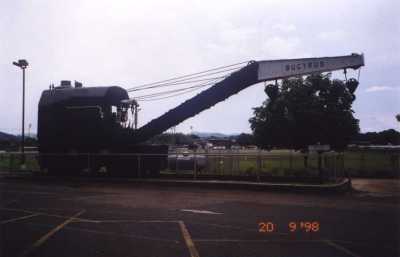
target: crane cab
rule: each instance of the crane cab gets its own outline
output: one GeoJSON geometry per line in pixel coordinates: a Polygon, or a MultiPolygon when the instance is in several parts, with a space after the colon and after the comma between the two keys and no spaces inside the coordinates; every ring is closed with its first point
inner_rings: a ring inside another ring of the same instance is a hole
{"type": "MultiPolygon", "coordinates": [[[[144,146],[138,147],[134,128],[138,123],[131,119],[138,116],[133,114],[137,109],[138,103],[134,100],[130,99],[126,90],[118,86],[100,87],[83,87],[81,83],[76,83],[74,88],[69,81],[62,81],[58,87],[51,86],[48,90],[43,91],[39,102],[38,129],[39,151],[42,157],[40,163],[41,167],[54,170],[59,170],[65,168],[71,170],[81,170],[87,166],[87,160],[78,157],[84,153],[88,154],[111,153],[132,153],[153,151],[154,147],[150,149],[144,146]],[[49,155],[60,155],[60,158],[50,158],[49,155]]],[[[118,168],[113,170],[120,170],[128,167],[135,166],[132,160],[108,159],[109,170],[119,162],[118,168]]],[[[104,165],[106,157],[97,166],[104,165]]]]}

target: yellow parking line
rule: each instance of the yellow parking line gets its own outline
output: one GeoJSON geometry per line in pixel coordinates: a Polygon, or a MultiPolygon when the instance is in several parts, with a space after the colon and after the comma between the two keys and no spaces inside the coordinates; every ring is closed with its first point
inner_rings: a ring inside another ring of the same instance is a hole
{"type": "Polygon", "coordinates": [[[327,240],[305,240],[285,239],[197,239],[193,240],[196,242],[209,243],[315,243],[324,242],[327,240]]]}
{"type": "Polygon", "coordinates": [[[39,214],[30,214],[32,215],[28,215],[20,217],[7,220],[3,221],[0,222],[0,224],[3,224],[1,225],[8,223],[16,221],[31,218],[29,217],[39,216],[39,214]]]}
{"type": "Polygon", "coordinates": [[[190,254],[191,257],[199,257],[199,254],[195,246],[193,241],[192,240],[188,230],[187,229],[183,221],[178,221],[184,239],[187,247],[188,247],[190,254]]]}
{"type": "MultiPolygon", "coordinates": [[[[98,223],[179,223],[179,221],[175,220],[93,220],[93,222],[98,223]]],[[[80,222],[78,219],[77,221],[73,221],[76,222],[80,222]]],[[[84,220],[83,222],[85,222],[84,220]]]]}
{"type": "Polygon", "coordinates": [[[60,224],[43,236],[32,245],[19,256],[26,256],[28,255],[37,248],[43,244],[53,235],[58,231],[71,222],[77,217],[83,213],[84,213],[84,210],[82,210],[68,219],[64,221],[64,222],[60,224]]]}
{"type": "Polygon", "coordinates": [[[0,210],[13,211],[18,211],[28,213],[36,213],[33,211],[26,210],[22,209],[10,208],[0,208],[0,210]]]}
{"type": "MultiPolygon", "coordinates": [[[[28,213],[45,216],[52,217],[61,218],[66,219],[64,218],[69,218],[69,216],[52,214],[47,213],[43,212],[39,212],[31,210],[18,209],[12,208],[0,208],[0,210],[13,211],[23,212],[28,213]]],[[[84,222],[93,223],[97,223],[99,222],[98,220],[86,219],[74,218],[72,222],[84,222]]]]}
{"type": "Polygon", "coordinates": [[[341,251],[346,254],[353,257],[360,257],[360,255],[358,255],[349,250],[342,246],[330,240],[324,240],[324,242],[330,246],[331,246],[340,251],[341,251]]]}

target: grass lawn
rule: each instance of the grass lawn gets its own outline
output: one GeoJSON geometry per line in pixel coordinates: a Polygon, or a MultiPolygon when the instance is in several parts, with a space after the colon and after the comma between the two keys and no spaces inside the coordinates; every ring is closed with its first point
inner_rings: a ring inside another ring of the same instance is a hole
{"type": "MultiPolygon", "coordinates": [[[[20,170],[21,160],[21,156],[13,154],[5,154],[1,153],[0,156],[0,171],[18,171],[20,170]]],[[[40,169],[40,168],[35,156],[27,153],[25,161],[27,170],[33,170],[35,171],[40,169]]]]}

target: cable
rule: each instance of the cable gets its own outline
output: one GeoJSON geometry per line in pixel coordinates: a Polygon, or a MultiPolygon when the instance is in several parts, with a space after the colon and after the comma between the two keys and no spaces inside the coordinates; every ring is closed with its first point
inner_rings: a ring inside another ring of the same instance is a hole
{"type": "Polygon", "coordinates": [[[180,81],[175,82],[167,83],[159,85],[151,86],[140,88],[128,90],[128,92],[138,91],[143,90],[155,88],[159,87],[163,87],[175,85],[187,84],[197,82],[208,81],[216,79],[221,79],[227,77],[225,76],[221,76],[219,77],[215,77],[203,79],[196,80],[192,80],[184,82],[178,82],[180,81]]]}
{"type": "Polygon", "coordinates": [[[213,73],[208,72],[224,69],[230,67],[241,65],[249,62],[247,61],[243,62],[242,62],[224,66],[219,67],[199,72],[181,76],[172,78],[171,79],[163,80],[151,83],[143,84],[132,88],[128,88],[127,91],[132,91],[139,88],[155,85],[161,84],[165,84],[165,82],[173,82],[182,81],[195,78],[200,77],[208,76],[214,74],[218,74],[218,73],[230,71],[239,68],[233,68],[213,73]],[[196,76],[195,75],[203,74],[204,75],[196,76]],[[205,73],[209,73],[210,74],[204,74],[205,73]]]}
{"type": "MultiPolygon", "coordinates": [[[[244,62],[242,62],[224,66],[222,66],[215,68],[199,72],[191,74],[181,76],[172,78],[171,79],[163,80],[151,83],[143,84],[130,89],[132,89],[139,88],[145,86],[153,85],[176,80],[184,78],[192,77],[195,75],[207,73],[211,71],[219,70],[239,65],[246,63],[248,63],[248,61],[244,62]]],[[[222,72],[224,71],[219,71],[222,72]]],[[[204,76],[206,75],[201,75],[204,76]]],[[[230,70],[232,70],[231,68],[230,70]]],[[[128,90],[130,90],[129,88],[128,90]]]]}
{"type": "Polygon", "coordinates": [[[171,90],[159,92],[151,94],[134,97],[132,98],[137,99],[146,98],[150,97],[159,96],[161,95],[174,93],[187,90],[187,89],[198,88],[204,87],[209,85],[216,84],[213,82],[209,82],[211,83],[207,83],[184,88],[171,90]]]}
{"type": "Polygon", "coordinates": [[[214,80],[214,81],[197,85],[189,87],[184,87],[186,88],[172,90],[155,93],[147,95],[138,96],[133,98],[139,101],[148,100],[150,100],[151,98],[158,97],[164,95],[172,94],[173,93],[180,92],[180,93],[179,94],[171,95],[170,97],[183,94],[189,92],[211,85],[213,85],[217,83],[217,79],[214,80]],[[185,91],[183,92],[180,91],[185,91]]]}
{"type": "Polygon", "coordinates": [[[188,84],[198,82],[207,81],[206,83],[193,85],[193,86],[159,92],[150,94],[132,97],[138,101],[152,101],[164,99],[173,97],[188,93],[210,85],[216,84],[219,81],[227,77],[233,73],[226,74],[223,76],[221,76],[194,80],[192,79],[199,78],[230,71],[237,70],[241,69],[243,67],[238,67],[226,69],[226,68],[240,65],[249,62],[242,62],[207,70],[191,74],[151,83],[141,85],[133,88],[127,89],[128,92],[150,89],[161,87],[172,86],[177,85],[188,84]],[[217,71],[215,72],[209,72],[211,71],[217,71]]]}
{"type": "Polygon", "coordinates": [[[200,88],[205,86],[207,85],[196,85],[198,86],[187,87],[187,88],[171,90],[167,91],[160,92],[152,94],[139,96],[138,97],[134,97],[134,99],[141,100],[141,99],[155,97],[163,95],[170,94],[182,91],[189,90],[187,89],[200,88]]]}
{"type": "Polygon", "coordinates": [[[138,100],[141,101],[154,101],[161,100],[165,99],[170,98],[181,95],[195,91],[201,88],[196,88],[194,89],[193,89],[183,92],[175,94],[168,96],[156,98],[144,99],[138,100]]]}
{"type": "MultiPolygon", "coordinates": [[[[161,87],[173,85],[176,85],[176,83],[186,81],[186,83],[180,83],[183,84],[191,83],[188,80],[196,78],[200,78],[203,77],[217,74],[225,72],[234,71],[238,70],[240,68],[232,68],[230,69],[224,70],[207,74],[203,75],[195,76],[189,78],[178,80],[173,81],[168,83],[158,84],[151,86],[145,87],[141,86],[140,88],[138,87],[132,88],[127,90],[128,92],[137,91],[140,89],[144,88],[144,89],[161,87]]],[[[206,80],[208,79],[203,79],[206,80]]]]}

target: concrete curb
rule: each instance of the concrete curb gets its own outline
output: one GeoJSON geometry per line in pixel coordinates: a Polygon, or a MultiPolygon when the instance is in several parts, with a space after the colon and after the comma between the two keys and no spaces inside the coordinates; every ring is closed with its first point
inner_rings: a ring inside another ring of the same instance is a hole
{"type": "Polygon", "coordinates": [[[207,188],[214,189],[239,189],[261,191],[311,192],[318,193],[344,193],[352,190],[351,180],[347,178],[338,183],[332,184],[306,184],[284,183],[253,182],[249,181],[208,180],[168,179],[156,179],[150,178],[146,179],[128,178],[93,177],[59,177],[36,175],[26,172],[15,174],[17,173],[4,173],[0,172],[0,178],[22,180],[58,182],[98,182],[121,183],[125,183],[141,185],[175,187],[207,188]]]}
{"type": "Polygon", "coordinates": [[[346,192],[351,190],[351,180],[347,179],[339,183],[333,184],[318,185],[316,184],[304,184],[282,183],[253,182],[243,181],[231,181],[209,180],[181,180],[159,179],[141,179],[133,181],[140,184],[147,184],[165,186],[173,186],[175,187],[179,186],[204,188],[221,189],[242,189],[246,190],[267,191],[276,191],[299,192],[331,193],[339,193],[346,192]]]}

